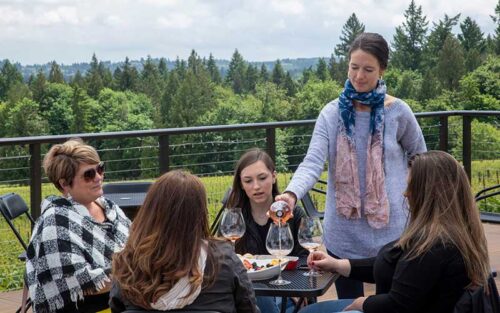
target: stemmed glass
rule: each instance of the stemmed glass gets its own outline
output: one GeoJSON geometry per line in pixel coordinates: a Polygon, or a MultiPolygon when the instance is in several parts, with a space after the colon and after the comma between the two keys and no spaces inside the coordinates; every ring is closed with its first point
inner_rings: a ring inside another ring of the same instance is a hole
{"type": "Polygon", "coordinates": [[[282,258],[292,252],[294,245],[294,240],[289,226],[287,223],[283,223],[271,223],[268,232],[266,239],[266,247],[269,253],[278,257],[279,261],[279,274],[278,279],[269,282],[270,284],[277,285],[283,285],[290,284],[290,281],[284,280],[281,275],[282,269],[281,262],[282,258]]]}
{"type": "MultiPolygon", "coordinates": [[[[301,220],[298,232],[298,241],[300,245],[306,249],[311,253],[319,249],[319,248],[323,242],[323,231],[320,219],[316,217],[303,217],[301,220]]],[[[312,268],[309,271],[304,273],[305,276],[320,276],[322,274],[312,268]]]]}
{"type": "Polygon", "coordinates": [[[241,208],[238,208],[228,208],[224,209],[220,225],[220,231],[223,236],[228,239],[232,242],[234,248],[236,240],[240,238],[244,235],[246,229],[246,225],[242,213],[241,208]]]}

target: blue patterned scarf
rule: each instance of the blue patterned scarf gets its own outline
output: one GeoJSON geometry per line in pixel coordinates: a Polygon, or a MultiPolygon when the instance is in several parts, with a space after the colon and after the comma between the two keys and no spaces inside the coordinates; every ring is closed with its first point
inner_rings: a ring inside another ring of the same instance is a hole
{"type": "Polygon", "coordinates": [[[337,139],[335,176],[336,196],[336,207],[338,213],[352,219],[361,218],[361,200],[355,137],[355,109],[353,99],[371,108],[370,123],[370,137],[367,148],[366,181],[366,192],[364,198],[364,212],[371,227],[376,228],[381,228],[388,224],[389,216],[389,206],[385,186],[385,181],[383,157],[384,109],[384,101],[386,93],[386,87],[383,80],[379,80],[376,88],[369,92],[360,93],[356,91],[350,81],[346,80],[345,87],[339,98],[339,115],[337,139]]]}

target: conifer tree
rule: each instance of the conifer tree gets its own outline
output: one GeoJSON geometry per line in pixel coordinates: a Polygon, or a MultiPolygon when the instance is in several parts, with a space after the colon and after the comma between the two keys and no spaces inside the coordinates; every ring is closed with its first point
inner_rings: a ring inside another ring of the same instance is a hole
{"type": "Polygon", "coordinates": [[[316,71],[316,75],[321,81],[325,81],[328,79],[329,75],[329,74],[326,62],[325,61],[323,58],[320,58],[317,65],[316,71]]]}
{"type": "Polygon", "coordinates": [[[246,89],[245,83],[246,79],[246,75],[247,67],[246,63],[240,53],[236,49],[233,55],[229,64],[229,67],[226,78],[226,82],[233,90],[237,94],[242,94],[246,89]]]}
{"type": "Polygon", "coordinates": [[[219,70],[217,66],[214,58],[212,54],[213,53],[210,53],[209,58],[207,62],[207,69],[210,75],[212,82],[217,83],[215,84],[220,84],[222,80],[221,77],[219,70]]]}
{"type": "Polygon", "coordinates": [[[427,69],[431,69],[435,67],[437,62],[438,56],[443,46],[445,41],[448,36],[454,36],[452,32],[452,28],[457,25],[460,15],[460,13],[453,17],[449,17],[446,13],[443,19],[438,21],[438,23],[433,22],[434,26],[430,33],[428,37],[427,42],[424,48],[423,59],[420,67],[424,67],[427,69]]]}
{"type": "Polygon", "coordinates": [[[8,92],[11,87],[18,83],[22,83],[23,79],[21,72],[17,68],[16,66],[12,64],[9,60],[5,60],[2,67],[0,71],[0,100],[5,100],[8,92]]]}
{"type": "Polygon", "coordinates": [[[261,82],[265,82],[269,81],[269,74],[266,66],[263,62],[260,69],[260,75],[259,73],[260,80],[261,82]]]}
{"type": "Polygon", "coordinates": [[[92,57],[92,60],[90,64],[90,68],[86,75],[86,83],[87,91],[88,95],[96,100],[100,92],[104,87],[102,78],[100,74],[99,63],[95,54],[95,52],[92,57]]]}
{"type": "Polygon", "coordinates": [[[294,97],[297,92],[297,87],[295,82],[292,78],[290,72],[287,71],[286,77],[285,78],[284,85],[283,87],[285,88],[287,96],[292,97],[294,97]]]}
{"type": "Polygon", "coordinates": [[[146,61],[144,64],[140,80],[140,91],[147,95],[151,100],[154,106],[158,108],[160,101],[162,93],[163,85],[163,81],[160,76],[158,68],[154,63],[151,57],[152,56],[148,56],[146,61]]]}
{"type": "Polygon", "coordinates": [[[136,68],[132,66],[128,57],[125,58],[124,64],[116,69],[115,74],[115,79],[117,86],[117,90],[124,91],[129,90],[134,91],[138,90],[138,80],[139,74],[136,68]]]}
{"type": "Polygon", "coordinates": [[[476,22],[469,17],[467,17],[460,25],[462,33],[458,35],[458,39],[460,43],[463,48],[465,56],[465,60],[466,70],[470,72],[477,68],[481,63],[481,55],[485,53],[486,49],[486,42],[479,26],[476,22]]]}
{"type": "Polygon", "coordinates": [[[160,75],[165,82],[168,76],[168,70],[167,63],[166,59],[162,57],[159,62],[158,67],[158,68],[160,75]]]}
{"type": "Polygon", "coordinates": [[[259,79],[259,74],[258,69],[254,66],[250,64],[249,63],[247,70],[246,84],[247,88],[248,91],[253,93],[254,92],[259,79]]]}
{"type": "Polygon", "coordinates": [[[64,83],[64,77],[60,67],[56,62],[57,61],[52,61],[48,79],[50,83],[64,83]]]}
{"type": "Polygon", "coordinates": [[[271,81],[277,85],[278,86],[282,86],[285,80],[285,77],[286,75],[279,59],[275,62],[271,77],[271,81]]]}
{"type": "Polygon", "coordinates": [[[37,102],[38,103],[40,103],[44,96],[47,82],[42,68],[40,68],[37,73],[30,85],[30,88],[33,96],[33,100],[37,102]]]}
{"type": "Polygon", "coordinates": [[[464,60],[462,47],[457,39],[450,34],[446,39],[440,52],[436,69],[436,73],[442,86],[447,89],[452,90],[456,89],[459,85],[459,82],[465,72],[464,60]]]}
{"type": "Polygon", "coordinates": [[[355,13],[352,14],[345,23],[342,28],[342,35],[338,38],[340,39],[340,43],[336,45],[334,51],[337,56],[344,58],[348,57],[348,52],[352,43],[357,36],[365,31],[365,25],[359,21],[355,13]]]}
{"type": "Polygon", "coordinates": [[[76,73],[74,76],[71,80],[70,85],[73,87],[77,86],[80,88],[84,88],[85,84],[85,80],[80,71],[78,69],[76,73]]]}
{"type": "Polygon", "coordinates": [[[412,0],[408,8],[404,14],[406,20],[401,26],[396,27],[396,33],[394,36],[392,46],[393,47],[392,64],[399,69],[407,69],[416,70],[420,68],[421,57],[426,35],[428,22],[422,12],[422,7],[416,5],[414,0],[412,0]]]}

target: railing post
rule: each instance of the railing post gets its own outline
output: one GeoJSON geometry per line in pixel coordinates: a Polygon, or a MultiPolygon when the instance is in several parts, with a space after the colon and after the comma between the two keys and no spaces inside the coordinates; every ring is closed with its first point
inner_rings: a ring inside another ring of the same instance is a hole
{"type": "Polygon", "coordinates": [[[169,171],[169,158],[169,135],[160,135],[159,138],[159,166],[160,174],[163,174],[169,171]]]}
{"type": "Polygon", "coordinates": [[[448,135],[449,131],[448,126],[448,116],[446,115],[444,116],[440,116],[439,140],[439,149],[442,151],[448,152],[448,135]]]}
{"type": "Polygon", "coordinates": [[[31,192],[30,194],[31,212],[32,215],[35,220],[40,216],[41,212],[41,205],[42,195],[41,190],[42,186],[41,171],[41,152],[40,143],[33,143],[29,145],[30,159],[30,186],[31,192]]]}
{"type": "Polygon", "coordinates": [[[471,174],[471,117],[466,115],[463,115],[463,148],[462,155],[463,165],[466,172],[470,180],[472,179],[471,174]]]}
{"type": "Polygon", "coordinates": [[[275,128],[266,128],[266,148],[267,152],[270,156],[275,163],[276,161],[276,137],[275,128]]]}

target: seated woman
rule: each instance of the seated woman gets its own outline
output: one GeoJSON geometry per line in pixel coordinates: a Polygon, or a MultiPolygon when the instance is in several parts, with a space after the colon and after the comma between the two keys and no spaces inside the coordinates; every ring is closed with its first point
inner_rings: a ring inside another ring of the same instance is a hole
{"type": "Polygon", "coordinates": [[[61,144],[54,145],[45,156],[43,166],[48,178],[62,194],[62,196],[50,196],[43,201],[41,215],[35,223],[27,253],[26,269],[30,295],[33,302],[34,312],[95,312],[108,307],[112,254],[122,248],[127,240],[130,221],[118,206],[103,196],[102,186],[104,175],[104,166],[94,148],[77,139],[73,139],[61,144]]]}
{"type": "MultiPolygon", "coordinates": [[[[237,207],[242,208],[242,213],[246,223],[246,230],[244,236],[236,242],[235,247],[236,252],[240,254],[250,253],[256,255],[262,255],[269,254],[266,248],[266,238],[272,219],[267,216],[267,212],[274,201],[275,196],[279,194],[276,174],[274,162],[271,158],[265,151],[256,148],[249,150],[240,157],[235,169],[231,194],[228,200],[227,207],[237,207]]],[[[296,256],[306,256],[308,251],[299,245],[297,235],[301,219],[305,214],[302,208],[296,206],[293,211],[293,218],[288,221],[292,233],[294,238],[294,248],[291,255],[296,256]]],[[[278,312],[278,307],[272,297],[257,297],[257,302],[260,309],[263,313],[278,312]]]]}
{"type": "Polygon", "coordinates": [[[110,296],[110,305],[112,312],[122,312],[126,310],[155,310],[164,311],[180,309],[187,310],[208,310],[220,312],[258,312],[251,283],[247,276],[246,270],[229,243],[211,238],[209,232],[207,201],[205,189],[202,183],[196,176],[178,170],[165,173],[151,186],[130,230],[130,237],[124,249],[113,256],[113,277],[114,281],[110,296]]]}
{"type": "Polygon", "coordinates": [[[408,177],[408,185],[405,195],[408,199],[410,213],[408,225],[399,239],[384,246],[379,252],[377,258],[363,259],[335,259],[322,252],[315,252],[308,257],[308,265],[321,270],[338,272],[342,276],[349,277],[363,281],[376,283],[376,295],[349,300],[327,301],[307,307],[300,312],[335,312],[345,310],[356,310],[366,312],[420,312],[435,313],[451,312],[466,287],[486,285],[490,271],[486,239],[467,175],[462,166],[450,155],[441,151],[430,151],[414,157],[410,162],[410,171],[408,177]]]}

